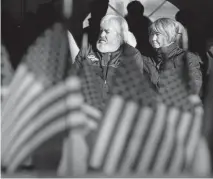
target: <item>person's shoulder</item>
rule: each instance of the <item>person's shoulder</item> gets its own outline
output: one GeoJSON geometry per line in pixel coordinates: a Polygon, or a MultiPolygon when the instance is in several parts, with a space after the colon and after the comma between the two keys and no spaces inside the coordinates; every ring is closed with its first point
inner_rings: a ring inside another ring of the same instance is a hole
{"type": "Polygon", "coordinates": [[[191,61],[195,63],[202,63],[202,61],[199,55],[190,51],[186,51],[186,56],[189,62],[190,61],[191,61]]]}
{"type": "Polygon", "coordinates": [[[132,56],[140,54],[139,50],[130,45],[126,43],[124,43],[123,46],[123,52],[125,56],[132,56]]]}
{"type": "Polygon", "coordinates": [[[186,54],[187,58],[197,58],[199,56],[194,53],[189,51],[188,51],[186,51],[186,54]]]}
{"type": "Polygon", "coordinates": [[[150,18],[146,16],[142,16],[142,21],[143,19],[144,24],[149,25],[151,25],[152,22],[150,18]]]}

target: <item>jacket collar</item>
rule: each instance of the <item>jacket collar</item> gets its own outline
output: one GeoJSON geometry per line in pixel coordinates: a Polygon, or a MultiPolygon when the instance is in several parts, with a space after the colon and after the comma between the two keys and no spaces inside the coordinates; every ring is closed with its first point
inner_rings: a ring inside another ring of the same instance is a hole
{"type": "Polygon", "coordinates": [[[122,53],[124,49],[124,44],[122,45],[114,52],[112,52],[102,53],[97,50],[97,47],[95,50],[96,53],[100,58],[101,59],[105,61],[104,64],[108,63],[110,60],[110,64],[114,64],[118,59],[122,53]]]}
{"type": "Polygon", "coordinates": [[[157,49],[157,52],[158,56],[163,56],[167,58],[170,58],[176,54],[178,54],[182,52],[183,52],[183,50],[179,48],[177,44],[175,43],[172,44],[166,47],[164,47],[157,49]]]}

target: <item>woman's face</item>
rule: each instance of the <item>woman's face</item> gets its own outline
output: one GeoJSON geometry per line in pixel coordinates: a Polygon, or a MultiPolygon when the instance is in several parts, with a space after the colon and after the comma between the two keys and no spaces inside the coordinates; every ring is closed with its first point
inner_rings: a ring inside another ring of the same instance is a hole
{"type": "Polygon", "coordinates": [[[152,47],[157,49],[159,48],[168,46],[170,43],[168,41],[166,36],[158,32],[156,32],[152,33],[149,37],[149,41],[152,46],[152,47]]]}

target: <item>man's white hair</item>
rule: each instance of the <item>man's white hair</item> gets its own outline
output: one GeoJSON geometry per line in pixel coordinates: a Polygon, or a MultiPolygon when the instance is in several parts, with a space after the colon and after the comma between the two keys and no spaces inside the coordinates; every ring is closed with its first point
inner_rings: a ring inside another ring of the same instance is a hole
{"type": "Polygon", "coordinates": [[[109,15],[104,16],[101,21],[100,26],[101,26],[106,23],[111,23],[109,24],[113,23],[112,24],[114,23],[118,25],[118,26],[115,25],[114,27],[119,27],[119,29],[117,29],[117,31],[121,37],[123,42],[128,43],[129,39],[129,29],[127,21],[122,17],[120,16],[108,14],[109,15]]]}

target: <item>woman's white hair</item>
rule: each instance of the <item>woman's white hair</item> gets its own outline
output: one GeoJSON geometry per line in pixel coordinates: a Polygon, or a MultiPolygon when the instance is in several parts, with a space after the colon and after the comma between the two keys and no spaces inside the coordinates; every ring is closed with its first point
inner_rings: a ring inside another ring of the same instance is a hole
{"type": "MultiPolygon", "coordinates": [[[[113,26],[120,29],[117,29],[117,31],[121,37],[121,40],[125,43],[131,43],[129,38],[133,39],[132,34],[130,38],[130,35],[128,24],[127,22],[123,17],[115,15],[107,14],[109,15],[104,16],[101,21],[100,26],[101,26],[106,23],[111,23],[109,24],[113,23],[112,24],[114,23],[118,25],[116,26],[117,25],[113,26]]],[[[134,46],[134,43],[133,44],[134,46]]]]}
{"type": "Polygon", "coordinates": [[[179,22],[177,22],[178,28],[178,34],[176,40],[179,46],[180,47],[185,50],[188,50],[188,35],[187,31],[183,25],[179,22]]]}
{"type": "Polygon", "coordinates": [[[187,44],[188,40],[187,32],[183,26],[178,22],[172,19],[168,18],[161,18],[152,23],[152,24],[149,28],[149,35],[153,34],[154,33],[158,33],[162,34],[167,37],[168,42],[170,43],[175,42],[177,43],[184,48],[187,48],[187,44]]]}

